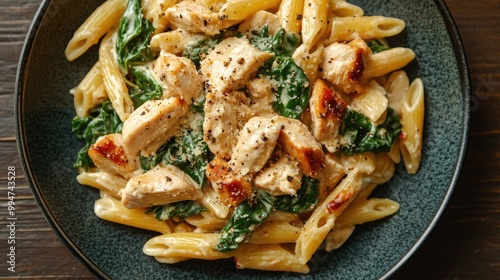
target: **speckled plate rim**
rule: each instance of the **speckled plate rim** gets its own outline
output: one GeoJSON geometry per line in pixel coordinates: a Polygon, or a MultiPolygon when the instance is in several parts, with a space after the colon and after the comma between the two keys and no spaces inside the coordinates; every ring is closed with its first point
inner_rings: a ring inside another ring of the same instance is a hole
{"type": "Polygon", "coordinates": [[[459,181],[465,158],[467,151],[470,128],[470,100],[471,92],[469,68],[465,51],[457,26],[444,0],[434,0],[435,3],[443,19],[450,37],[456,59],[460,77],[460,82],[462,89],[462,94],[464,102],[464,109],[463,122],[465,126],[463,132],[461,145],[459,155],[450,186],[436,214],[420,237],[408,252],[392,268],[383,275],[380,279],[387,279],[396,274],[415,254],[437,226],[443,215],[452,197],[456,187],[459,181]]]}
{"type": "MultiPolygon", "coordinates": [[[[87,268],[97,276],[102,279],[112,279],[94,263],[91,259],[87,257],[69,237],[49,208],[47,204],[42,198],[40,186],[32,170],[30,160],[27,151],[27,144],[25,138],[25,127],[23,121],[22,111],[23,101],[23,88],[26,76],[24,72],[30,59],[31,52],[38,30],[40,24],[51,1],[49,0],[43,0],[38,9],[31,24],[24,44],[20,56],[16,77],[15,115],[17,147],[20,157],[22,168],[35,199],[49,224],[64,243],[74,255],[78,257],[87,268]]],[[[463,119],[464,127],[461,139],[461,145],[451,183],[437,212],[425,230],[408,252],[389,270],[382,275],[379,279],[387,279],[395,275],[415,254],[438,224],[449,203],[460,178],[460,174],[463,166],[467,149],[470,126],[470,95],[471,91],[469,70],[466,56],[462,41],[454,20],[448,8],[443,0],[434,0],[435,3],[442,17],[448,33],[450,37],[460,77],[460,81],[464,106],[463,111],[463,119]]]]}
{"type": "Polygon", "coordinates": [[[25,71],[30,60],[31,52],[41,22],[52,0],[43,0],[38,9],[29,28],[23,47],[21,51],[17,70],[15,88],[16,91],[15,102],[16,139],[18,152],[20,157],[22,168],[33,195],[46,220],[66,246],[89,270],[101,279],[110,279],[112,278],[99,268],[89,257],[82,253],[78,246],[74,243],[59,223],[45,201],[42,197],[40,186],[32,170],[28,153],[27,142],[25,136],[25,129],[22,112],[23,102],[23,90],[25,79],[25,71]]]}

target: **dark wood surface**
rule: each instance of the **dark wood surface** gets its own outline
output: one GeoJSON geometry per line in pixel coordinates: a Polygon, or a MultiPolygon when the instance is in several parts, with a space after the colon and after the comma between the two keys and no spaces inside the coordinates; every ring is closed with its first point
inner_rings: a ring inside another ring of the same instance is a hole
{"type": "MultiPolygon", "coordinates": [[[[453,198],[440,223],[418,252],[394,279],[500,279],[500,46],[500,0],[445,0],[461,34],[469,62],[472,88],[472,115],[470,139],[468,152],[460,181],[453,198]]],[[[19,54],[29,26],[41,0],[0,0],[0,79],[0,201],[1,205],[0,236],[0,278],[57,279],[95,278],[63,244],[47,223],[36,203],[22,173],[15,142],[14,105],[15,76],[19,54]],[[7,187],[7,166],[16,166],[16,215],[18,219],[16,226],[16,273],[7,271],[7,238],[9,234],[6,205],[7,187]]]]}

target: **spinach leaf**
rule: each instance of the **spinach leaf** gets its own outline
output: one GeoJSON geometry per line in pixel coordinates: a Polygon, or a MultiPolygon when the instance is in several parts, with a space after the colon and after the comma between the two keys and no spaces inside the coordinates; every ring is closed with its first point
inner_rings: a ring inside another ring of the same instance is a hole
{"type": "Polygon", "coordinates": [[[268,26],[266,25],[256,35],[251,37],[250,41],[254,46],[263,51],[273,53],[275,57],[266,62],[259,71],[261,75],[266,76],[276,82],[277,88],[275,92],[276,100],[273,104],[273,109],[281,115],[291,118],[298,119],[307,107],[310,93],[309,81],[304,71],[293,61],[292,56],[294,52],[300,43],[300,36],[292,33],[288,33],[283,29],[278,30],[275,35],[270,35],[268,31],[268,26]]]}
{"type": "Polygon", "coordinates": [[[121,133],[122,125],[123,124],[118,115],[115,111],[110,101],[106,101],[99,107],[93,109],[90,116],[81,118],[77,117],[74,118],[71,123],[72,131],[79,140],[85,140],[86,143],[84,147],[78,152],[77,159],[73,166],[75,168],[84,167],[86,170],[90,167],[96,166],[88,155],[88,148],[101,136],[113,133],[121,133]]]}
{"type": "Polygon", "coordinates": [[[269,35],[268,27],[266,24],[259,32],[256,36],[252,36],[250,39],[251,44],[263,51],[272,53],[276,56],[287,56],[291,57],[296,49],[299,45],[301,41],[301,37],[297,34],[293,33],[288,33],[282,28],[277,31],[273,36],[269,35]]]}
{"type": "Polygon", "coordinates": [[[136,62],[145,62],[153,60],[153,56],[149,47],[149,42],[154,29],[152,23],[145,19],[142,13],[140,0],[128,0],[127,7],[120,22],[116,44],[117,59],[119,64],[122,66],[125,73],[128,73],[130,64],[136,62]]]}
{"type": "Polygon", "coordinates": [[[345,154],[350,155],[367,152],[388,152],[394,142],[400,135],[402,126],[400,122],[399,114],[391,108],[388,108],[386,118],[384,122],[378,126],[372,122],[364,115],[351,109],[346,109],[340,129],[340,133],[342,137],[342,142],[341,149],[345,154]]]}
{"type": "Polygon", "coordinates": [[[160,163],[167,164],[171,164],[177,166],[192,178],[196,182],[202,187],[206,181],[206,176],[205,174],[206,166],[213,157],[206,143],[203,139],[203,133],[200,131],[190,130],[186,129],[181,136],[172,138],[157,151],[157,155],[154,157],[141,157],[141,166],[144,170],[148,170],[160,163]]]}
{"type": "Polygon", "coordinates": [[[373,40],[367,40],[365,41],[370,49],[371,49],[372,53],[373,54],[387,50],[388,50],[391,48],[382,42],[376,39],[371,39],[373,40]]]}
{"type": "Polygon", "coordinates": [[[308,78],[302,69],[295,63],[291,57],[283,56],[278,56],[273,59],[273,63],[266,63],[261,73],[276,81],[277,85],[277,90],[275,91],[276,101],[273,102],[273,109],[281,115],[289,118],[298,119],[305,110],[308,105],[310,94],[310,88],[308,78]]]}
{"type": "Polygon", "coordinates": [[[146,215],[153,212],[156,219],[161,220],[166,220],[174,218],[179,218],[177,219],[183,220],[191,216],[199,214],[206,210],[202,205],[195,201],[185,200],[187,201],[182,201],[173,203],[166,205],[160,206],[156,206],[152,207],[145,211],[146,215]]]}
{"type": "Polygon", "coordinates": [[[132,78],[132,82],[136,85],[129,88],[129,92],[135,108],[139,107],[147,101],[153,99],[160,99],[163,95],[162,87],[155,79],[152,73],[148,70],[144,68],[140,67],[132,67],[130,70],[130,77],[132,78]]]}
{"type": "Polygon", "coordinates": [[[288,212],[301,214],[311,210],[315,207],[319,200],[320,191],[319,186],[319,180],[310,177],[304,176],[302,179],[302,183],[301,187],[297,192],[297,196],[287,195],[279,196],[275,197],[274,202],[274,206],[275,210],[285,211],[288,212]]]}
{"type": "Polygon", "coordinates": [[[247,236],[251,232],[261,224],[264,220],[268,218],[273,206],[273,196],[266,192],[257,192],[255,199],[248,199],[240,204],[236,207],[232,216],[225,226],[221,230],[219,243],[216,247],[216,249],[222,252],[230,251],[236,249],[239,245],[247,236]]]}

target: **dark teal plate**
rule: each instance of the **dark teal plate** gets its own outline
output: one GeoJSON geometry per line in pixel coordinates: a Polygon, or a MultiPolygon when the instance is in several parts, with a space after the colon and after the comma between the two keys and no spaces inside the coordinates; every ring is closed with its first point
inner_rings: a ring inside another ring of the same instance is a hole
{"type": "Polygon", "coordinates": [[[71,167],[82,144],[72,136],[70,122],[74,115],[73,102],[69,90],[79,82],[97,58],[97,47],[92,48],[86,55],[71,63],[64,58],[64,50],[73,33],[102,0],[82,1],[44,1],[30,30],[20,62],[17,83],[17,127],[18,145],[25,173],[36,199],[51,225],[71,250],[97,275],[104,278],[126,279],[361,279],[389,278],[402,266],[424,241],[436,224],[447,204],[458,180],[466,149],[469,126],[469,101],[470,87],[466,60],[457,30],[443,0],[421,0],[351,1],[363,7],[367,15],[383,15],[397,17],[406,21],[407,27],[404,33],[391,40],[392,45],[407,46],[416,51],[417,59],[406,68],[411,79],[421,76],[426,89],[426,114],[422,164],[419,173],[410,177],[400,165],[393,180],[377,189],[376,196],[393,198],[401,204],[401,210],[391,218],[357,227],[353,235],[342,248],[331,253],[318,252],[310,262],[311,272],[308,276],[286,273],[237,270],[232,260],[211,262],[190,261],[175,265],[161,264],[142,253],[143,244],[156,234],[111,223],[98,219],[93,212],[93,203],[98,197],[97,190],[80,186],[75,179],[76,173],[71,167]]]}

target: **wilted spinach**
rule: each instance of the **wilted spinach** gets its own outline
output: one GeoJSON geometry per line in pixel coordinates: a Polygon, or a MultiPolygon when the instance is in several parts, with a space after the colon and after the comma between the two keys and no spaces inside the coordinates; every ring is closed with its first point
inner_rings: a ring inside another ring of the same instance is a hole
{"type": "Polygon", "coordinates": [[[140,106],[147,101],[153,99],[160,99],[163,95],[162,87],[154,78],[152,73],[148,69],[140,67],[132,67],[130,70],[130,75],[131,79],[135,86],[129,87],[129,92],[135,108],[140,106]]]}
{"type": "Polygon", "coordinates": [[[154,30],[152,23],[145,18],[142,13],[140,0],[128,0],[127,7],[120,21],[116,43],[116,50],[118,63],[122,66],[125,73],[128,73],[131,64],[135,62],[145,62],[153,60],[154,58],[149,47],[149,42],[154,30]]]}
{"type": "Polygon", "coordinates": [[[202,205],[195,201],[191,201],[187,200],[188,201],[183,201],[172,203],[167,205],[159,206],[155,206],[150,208],[145,212],[146,214],[153,213],[155,218],[159,220],[166,220],[174,218],[181,220],[183,220],[191,216],[197,215],[206,210],[202,205]]]}
{"type": "Polygon", "coordinates": [[[384,122],[378,126],[372,122],[364,115],[351,109],[346,109],[340,129],[340,133],[342,137],[342,142],[341,149],[345,154],[350,155],[368,152],[388,152],[394,142],[400,135],[402,126],[400,121],[399,114],[391,108],[388,108],[386,118],[384,122]]]}
{"type": "Polygon", "coordinates": [[[73,134],[80,140],[85,140],[85,146],[78,152],[77,159],[73,166],[75,168],[81,167],[86,169],[95,166],[88,154],[88,150],[93,143],[101,136],[113,133],[121,133],[122,126],[122,122],[113,107],[110,101],[103,102],[100,107],[94,108],[89,116],[80,118],[80,117],[73,118],[71,125],[73,134]]]}
{"type": "Polygon", "coordinates": [[[276,196],[274,200],[274,206],[275,210],[277,210],[294,213],[304,213],[311,210],[315,207],[319,200],[320,191],[319,186],[319,180],[310,177],[304,176],[302,179],[302,183],[301,187],[297,192],[297,196],[288,195],[276,196]]]}
{"type": "Polygon", "coordinates": [[[275,92],[276,100],[273,104],[273,109],[281,115],[291,118],[298,119],[307,107],[310,93],[309,81],[304,71],[293,61],[292,56],[294,52],[300,43],[300,36],[292,33],[286,33],[284,29],[280,29],[273,35],[269,34],[267,24],[256,35],[251,37],[250,40],[253,45],[263,51],[269,52],[275,54],[274,58],[266,62],[260,70],[260,74],[268,77],[276,82],[277,88],[275,92]]]}
{"type": "Polygon", "coordinates": [[[232,216],[225,226],[219,231],[220,237],[219,244],[216,245],[216,249],[222,252],[230,251],[236,249],[240,243],[244,241],[248,234],[255,230],[264,220],[268,218],[273,206],[273,196],[266,192],[261,191],[256,193],[256,197],[254,198],[248,199],[237,206],[234,211],[232,216]]]}
{"type": "Polygon", "coordinates": [[[174,165],[180,168],[202,187],[206,180],[205,169],[206,171],[206,166],[213,156],[209,150],[208,145],[204,142],[202,132],[193,130],[186,129],[180,137],[173,137],[157,151],[157,155],[153,157],[141,157],[141,166],[143,170],[148,170],[161,163],[174,165]]]}

